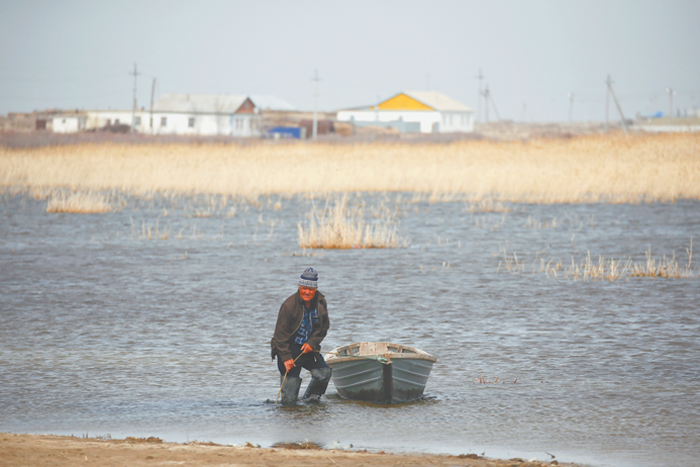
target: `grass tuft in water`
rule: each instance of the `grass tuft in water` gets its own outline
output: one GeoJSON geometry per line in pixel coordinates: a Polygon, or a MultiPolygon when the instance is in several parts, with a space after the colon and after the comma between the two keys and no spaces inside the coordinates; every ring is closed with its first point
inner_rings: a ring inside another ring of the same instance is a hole
{"type": "Polygon", "coordinates": [[[569,266],[565,270],[561,261],[550,260],[546,261],[542,258],[537,258],[529,263],[516,253],[509,253],[503,248],[503,259],[499,261],[497,272],[502,270],[513,274],[538,273],[545,273],[548,278],[558,279],[560,274],[564,277],[575,281],[579,280],[588,281],[607,281],[612,282],[627,278],[637,277],[683,279],[700,279],[700,268],[696,270],[692,267],[692,237],[689,247],[685,249],[689,259],[685,265],[679,264],[674,253],[671,257],[663,256],[660,260],[652,257],[650,247],[646,253],[646,262],[634,262],[629,258],[625,259],[605,258],[601,255],[596,261],[592,258],[589,250],[584,260],[577,263],[573,257],[569,266]]]}
{"type": "Polygon", "coordinates": [[[112,207],[105,196],[99,193],[91,192],[80,192],[67,195],[60,193],[52,193],[49,197],[46,210],[47,213],[106,213],[112,211],[112,207]]]}
{"type": "Polygon", "coordinates": [[[349,207],[347,195],[332,201],[328,199],[322,209],[313,208],[307,215],[307,221],[305,225],[299,221],[298,230],[299,247],[306,248],[342,249],[361,248],[398,248],[408,246],[408,241],[400,236],[397,231],[398,221],[391,215],[382,216],[373,223],[369,223],[365,220],[362,206],[349,207]]]}

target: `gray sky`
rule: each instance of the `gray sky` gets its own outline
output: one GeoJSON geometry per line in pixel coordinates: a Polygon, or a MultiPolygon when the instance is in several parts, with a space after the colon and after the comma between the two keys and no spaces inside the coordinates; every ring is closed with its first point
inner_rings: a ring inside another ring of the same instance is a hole
{"type": "MultiPolygon", "coordinates": [[[[579,1],[268,1],[24,1],[0,0],[0,113],[49,108],[131,108],[133,78],[129,75],[135,61],[142,74],[138,80],[137,102],[148,109],[152,79],[157,78],[157,94],[180,93],[270,94],[288,101],[299,109],[314,109],[314,68],[319,72],[319,109],[328,110],[371,104],[403,90],[438,90],[476,109],[480,67],[501,118],[531,121],[569,120],[570,92],[574,94],[573,120],[604,120],[605,111],[605,78],[610,72],[625,115],[669,110],[668,88],[675,89],[674,108],[689,109],[700,107],[700,8],[698,0],[632,1],[591,0],[579,1]]],[[[496,119],[492,106],[489,119],[496,119]]]]}

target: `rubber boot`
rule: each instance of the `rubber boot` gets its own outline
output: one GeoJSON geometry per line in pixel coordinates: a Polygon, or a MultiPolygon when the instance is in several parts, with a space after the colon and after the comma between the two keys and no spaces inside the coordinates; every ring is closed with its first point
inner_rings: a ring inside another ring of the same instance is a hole
{"type": "Polygon", "coordinates": [[[286,376],[288,377],[281,376],[281,382],[282,386],[281,391],[281,401],[282,405],[292,405],[296,403],[302,380],[302,378],[286,376]]]}
{"type": "Polygon", "coordinates": [[[303,396],[303,399],[312,399],[319,400],[326,390],[331,377],[332,372],[331,368],[320,368],[316,369],[311,369],[310,371],[312,378],[303,396]]]}

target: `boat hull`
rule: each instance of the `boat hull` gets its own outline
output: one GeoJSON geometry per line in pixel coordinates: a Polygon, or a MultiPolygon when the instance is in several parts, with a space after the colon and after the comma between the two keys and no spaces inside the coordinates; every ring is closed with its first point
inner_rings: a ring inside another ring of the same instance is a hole
{"type": "MultiPolygon", "coordinates": [[[[401,353],[387,352],[381,354],[369,355],[342,356],[342,347],[333,351],[341,355],[325,359],[333,369],[332,380],[339,394],[343,398],[383,404],[396,404],[412,401],[422,397],[433,364],[436,359],[421,351],[412,354],[405,351],[401,353]]],[[[414,349],[402,345],[402,350],[407,348],[414,349]]]]}

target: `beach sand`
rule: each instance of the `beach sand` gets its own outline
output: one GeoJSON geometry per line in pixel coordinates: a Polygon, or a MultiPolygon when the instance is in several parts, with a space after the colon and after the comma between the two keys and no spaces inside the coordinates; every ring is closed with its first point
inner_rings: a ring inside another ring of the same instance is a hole
{"type": "Polygon", "coordinates": [[[186,444],[168,443],[156,438],[132,438],[107,440],[66,436],[19,434],[0,433],[0,466],[66,467],[85,466],[124,467],[188,465],[209,466],[280,466],[344,466],[348,467],[397,466],[443,466],[502,467],[509,466],[528,467],[557,465],[574,467],[578,464],[559,463],[555,460],[543,462],[519,459],[499,460],[480,457],[475,454],[464,454],[460,456],[350,451],[319,449],[311,445],[290,444],[283,448],[260,448],[253,446],[226,446],[209,443],[190,442],[186,444]]]}

